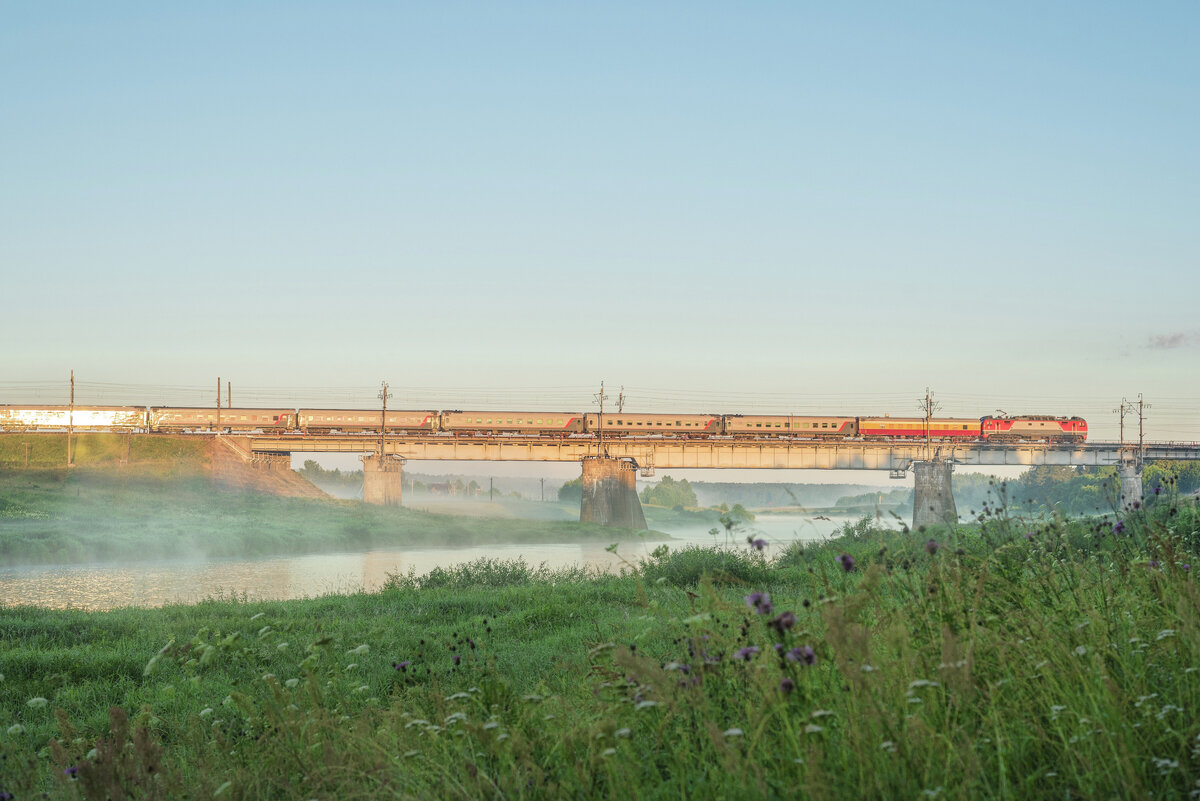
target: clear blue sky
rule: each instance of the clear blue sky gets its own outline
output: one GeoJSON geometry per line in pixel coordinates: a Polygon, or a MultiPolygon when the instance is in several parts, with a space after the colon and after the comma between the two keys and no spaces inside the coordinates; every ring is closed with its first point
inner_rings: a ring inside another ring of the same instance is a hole
{"type": "Polygon", "coordinates": [[[1193,2],[1129,3],[163,3],[8,3],[0,14],[0,335],[0,396],[61,381],[72,367],[96,400],[171,401],[157,386],[209,388],[218,375],[231,379],[240,402],[356,400],[386,378],[406,404],[440,406],[458,392],[469,402],[586,408],[593,383],[626,384],[631,407],[909,413],[929,385],[951,413],[1080,412],[1114,435],[1116,402],[1142,391],[1154,405],[1155,438],[1200,438],[1200,6],[1193,2]]]}

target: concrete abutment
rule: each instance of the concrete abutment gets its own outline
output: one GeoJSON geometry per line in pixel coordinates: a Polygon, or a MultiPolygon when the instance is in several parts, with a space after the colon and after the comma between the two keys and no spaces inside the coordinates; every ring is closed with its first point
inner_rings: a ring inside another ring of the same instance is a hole
{"type": "Polygon", "coordinates": [[[958,516],[952,490],[952,479],[953,463],[939,459],[913,463],[915,477],[913,519],[913,528],[918,529],[923,526],[936,525],[952,525],[957,522],[958,516]]]}
{"type": "Polygon", "coordinates": [[[403,459],[393,456],[385,456],[372,455],[362,457],[364,471],[363,502],[376,505],[393,506],[402,506],[403,459]]]}
{"type": "Polygon", "coordinates": [[[582,460],[582,490],[580,520],[608,526],[641,530],[646,528],[646,521],[636,490],[637,467],[632,461],[603,457],[589,457],[582,460]]]}

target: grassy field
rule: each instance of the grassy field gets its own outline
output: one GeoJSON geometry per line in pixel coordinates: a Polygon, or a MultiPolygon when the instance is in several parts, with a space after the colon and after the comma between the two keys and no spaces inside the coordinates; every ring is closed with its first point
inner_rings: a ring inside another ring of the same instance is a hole
{"type": "MultiPolygon", "coordinates": [[[[177,465],[183,473],[194,471],[197,464],[207,460],[211,437],[159,436],[134,436],[104,433],[74,434],[72,441],[73,460],[76,465],[85,466],[113,465],[126,461],[131,464],[177,465]]],[[[67,438],[65,433],[42,433],[27,435],[0,433],[0,468],[66,468],[67,438]]],[[[172,472],[169,466],[164,472],[172,472]]]]}
{"type": "Polygon", "coordinates": [[[366,549],[381,546],[414,545],[464,546],[495,542],[542,543],[613,540],[613,530],[575,521],[545,521],[487,518],[465,519],[400,508],[373,507],[356,501],[290,498],[252,493],[216,491],[205,473],[184,465],[167,471],[151,466],[0,471],[0,565],[201,557],[251,556],[366,549]]]}
{"type": "Polygon", "coordinates": [[[1120,520],[1033,523],[991,512],[958,531],[881,532],[864,520],[830,542],[768,554],[751,548],[662,550],[622,577],[553,573],[491,561],[395,581],[382,593],[252,605],[228,599],[193,606],[90,614],[18,608],[0,611],[0,741],[3,791],[16,798],[380,798],[1117,798],[1186,797],[1200,788],[1200,597],[1191,564],[1200,544],[1200,513],[1169,494],[1120,520]]]}

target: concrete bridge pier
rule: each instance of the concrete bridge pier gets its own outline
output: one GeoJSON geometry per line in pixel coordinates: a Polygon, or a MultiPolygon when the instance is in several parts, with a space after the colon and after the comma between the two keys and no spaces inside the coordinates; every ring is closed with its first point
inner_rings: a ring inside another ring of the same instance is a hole
{"type": "Polygon", "coordinates": [[[643,511],[636,490],[636,466],[632,461],[605,457],[587,457],[582,460],[582,491],[580,520],[613,527],[618,527],[641,530],[647,527],[643,511]]]}
{"type": "Polygon", "coordinates": [[[402,494],[403,469],[404,460],[394,456],[369,455],[362,457],[364,468],[364,476],[363,497],[365,502],[373,505],[401,506],[402,494]]]}
{"type": "Polygon", "coordinates": [[[958,519],[956,506],[952,492],[952,479],[953,463],[940,459],[913,462],[915,477],[913,528],[918,529],[923,526],[936,525],[953,525],[958,519]]]}
{"type": "Polygon", "coordinates": [[[1140,507],[1143,502],[1143,487],[1142,466],[1135,460],[1124,460],[1119,465],[1120,494],[1119,501],[1120,509],[1124,511],[1134,508],[1135,504],[1140,507]]]}

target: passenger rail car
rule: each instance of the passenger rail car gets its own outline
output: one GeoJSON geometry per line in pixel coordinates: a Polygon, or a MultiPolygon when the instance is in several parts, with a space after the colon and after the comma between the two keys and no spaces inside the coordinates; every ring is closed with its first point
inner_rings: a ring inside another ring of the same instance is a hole
{"type": "MultiPolygon", "coordinates": [[[[312,434],[325,434],[335,431],[346,433],[379,433],[382,414],[380,410],[326,409],[298,409],[296,427],[304,432],[312,434]]],[[[386,414],[386,426],[389,432],[414,431],[432,432],[438,430],[439,412],[435,410],[408,411],[404,410],[388,410],[386,414]]]]}
{"type": "MultiPolygon", "coordinates": [[[[926,420],[922,418],[860,417],[858,421],[859,435],[865,439],[917,439],[926,437],[926,420]]],[[[940,440],[978,440],[980,436],[980,420],[976,418],[933,418],[928,421],[928,438],[940,440]]]]}
{"type": "MultiPolygon", "coordinates": [[[[676,414],[635,414],[618,412],[605,414],[603,421],[603,432],[621,435],[649,434],[671,436],[709,436],[723,434],[722,417],[718,415],[676,414]]],[[[588,433],[597,433],[600,429],[599,414],[589,412],[585,417],[585,428],[588,433]]]]}
{"type": "Polygon", "coordinates": [[[857,437],[858,422],[855,417],[834,417],[779,415],[725,415],[724,419],[724,434],[736,437],[788,437],[810,439],[821,439],[830,438],[839,439],[857,437]]]}
{"type": "Polygon", "coordinates": [[[36,406],[0,405],[0,430],[16,432],[66,429],[70,427],[83,430],[122,431],[145,430],[147,425],[147,411],[145,407],[120,406],[36,406]]]}
{"type": "Polygon", "coordinates": [[[296,414],[294,409],[242,408],[219,409],[219,423],[217,409],[205,407],[151,407],[148,412],[148,427],[150,431],[159,432],[211,431],[248,432],[260,431],[272,433],[282,433],[295,428],[296,414]]]}
{"type": "Polygon", "coordinates": [[[521,434],[559,434],[582,433],[584,429],[583,415],[576,412],[482,411],[456,411],[443,411],[440,417],[440,431],[454,433],[482,433],[487,432],[521,434]]]}

